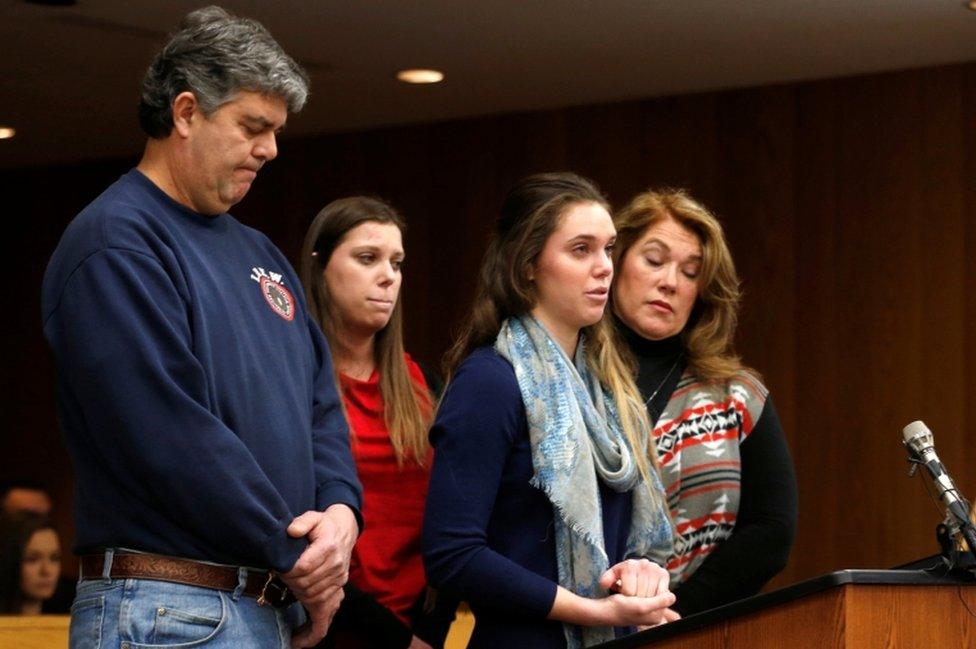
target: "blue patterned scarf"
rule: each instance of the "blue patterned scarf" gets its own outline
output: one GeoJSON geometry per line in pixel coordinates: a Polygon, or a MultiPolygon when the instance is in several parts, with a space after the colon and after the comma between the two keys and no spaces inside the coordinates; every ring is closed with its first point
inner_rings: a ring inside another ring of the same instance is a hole
{"type": "MultiPolygon", "coordinates": [[[[599,577],[610,567],[605,547],[597,477],[617,492],[633,491],[631,528],[627,540],[627,558],[643,557],[664,565],[671,551],[673,529],[665,508],[664,491],[657,473],[651,470],[651,489],[644,485],[632,451],[624,436],[613,397],[590,372],[584,358],[584,339],[579,343],[573,362],[535,317],[526,315],[504,321],[494,347],[514,368],[527,415],[534,471],[531,484],[545,492],[555,509],[555,536],[559,585],[583,597],[604,598],[608,593],[598,585],[599,577]]],[[[568,649],[576,649],[614,639],[612,627],[584,627],[564,623],[568,649]]],[[[647,448],[648,431],[644,430],[640,448],[647,448]]]]}

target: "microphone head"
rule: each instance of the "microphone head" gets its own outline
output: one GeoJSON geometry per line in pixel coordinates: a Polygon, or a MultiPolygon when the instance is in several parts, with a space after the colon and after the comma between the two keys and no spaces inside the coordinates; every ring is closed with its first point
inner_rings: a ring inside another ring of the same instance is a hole
{"type": "Polygon", "coordinates": [[[920,420],[916,420],[904,427],[903,431],[904,443],[915,453],[920,454],[923,450],[934,446],[934,438],[932,433],[924,423],[920,420]]]}

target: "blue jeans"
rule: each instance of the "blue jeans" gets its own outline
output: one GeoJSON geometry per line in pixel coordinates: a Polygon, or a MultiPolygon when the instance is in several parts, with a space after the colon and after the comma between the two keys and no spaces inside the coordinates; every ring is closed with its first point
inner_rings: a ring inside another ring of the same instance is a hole
{"type": "MultiPolygon", "coordinates": [[[[144,579],[85,579],[80,581],[71,611],[70,649],[150,649],[154,648],[249,649],[281,648],[286,649],[290,646],[291,630],[305,614],[297,604],[286,610],[258,605],[255,598],[242,595],[244,575],[235,592],[224,592],[212,589],[144,579]]],[[[110,565],[110,556],[106,556],[106,565],[110,565]]]]}

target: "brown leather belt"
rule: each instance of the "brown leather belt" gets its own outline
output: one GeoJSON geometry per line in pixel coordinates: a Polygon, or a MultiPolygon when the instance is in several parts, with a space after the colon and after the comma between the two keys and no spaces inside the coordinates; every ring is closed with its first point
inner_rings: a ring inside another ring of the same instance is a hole
{"type": "MultiPolygon", "coordinates": [[[[109,577],[123,579],[131,578],[163,581],[232,592],[238,587],[238,569],[231,566],[216,565],[185,559],[149,554],[116,553],[113,558],[109,577]]],[[[283,607],[296,601],[290,590],[273,572],[249,570],[243,594],[258,599],[258,604],[283,607]]],[[[104,562],[104,554],[82,556],[80,564],[81,576],[86,579],[97,579],[102,577],[104,562]]]]}

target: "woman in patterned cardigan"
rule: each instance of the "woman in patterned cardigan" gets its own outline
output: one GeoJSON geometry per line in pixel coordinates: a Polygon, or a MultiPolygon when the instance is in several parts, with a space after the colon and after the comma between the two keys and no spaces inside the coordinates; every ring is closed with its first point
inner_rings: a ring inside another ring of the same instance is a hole
{"type": "Polygon", "coordinates": [[[654,431],[661,471],[676,532],[674,552],[668,563],[678,613],[687,615],[752,595],[785,566],[792,545],[797,519],[796,483],[792,463],[776,411],[757,373],[743,366],[732,349],[740,296],[738,277],[718,219],[683,190],[664,190],[642,193],[614,217],[618,233],[612,303],[620,337],[626,342],[654,431]]]}

